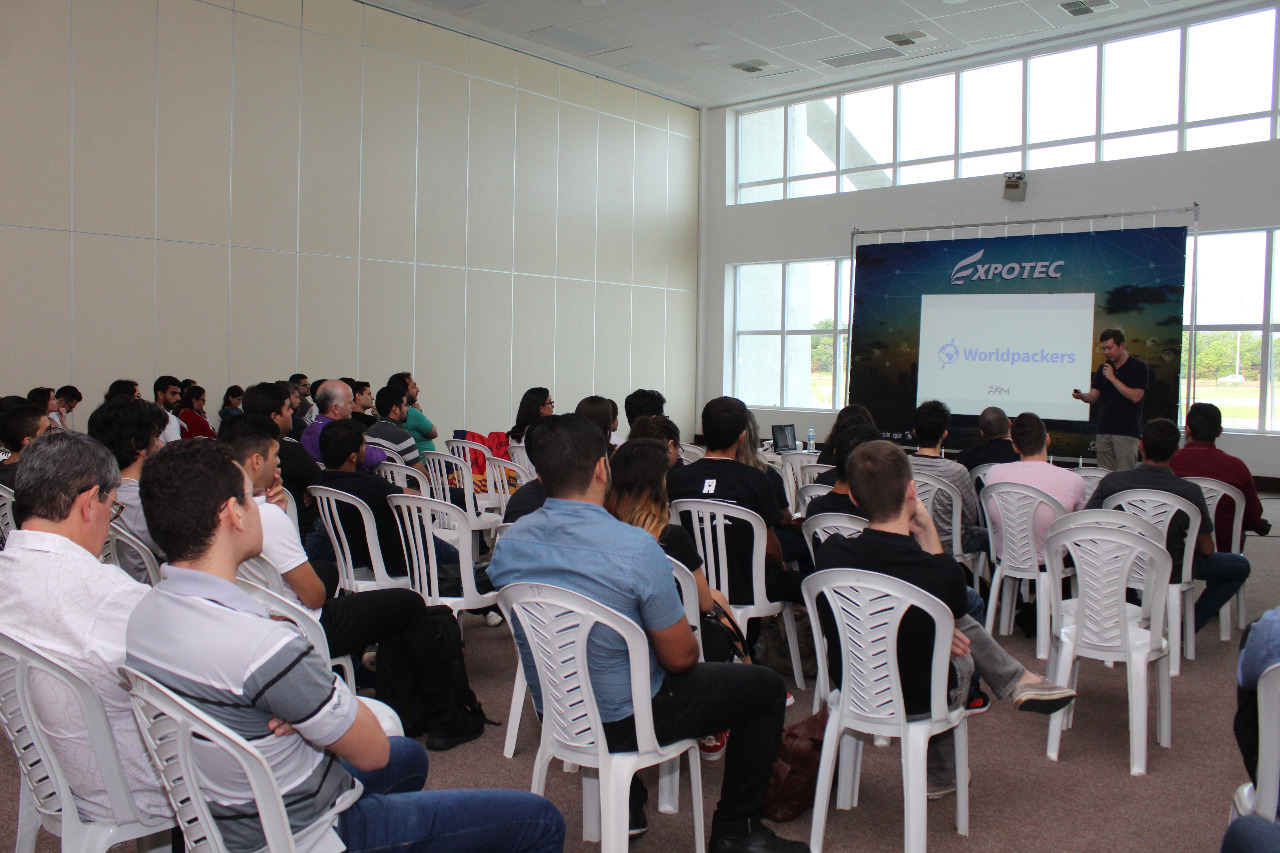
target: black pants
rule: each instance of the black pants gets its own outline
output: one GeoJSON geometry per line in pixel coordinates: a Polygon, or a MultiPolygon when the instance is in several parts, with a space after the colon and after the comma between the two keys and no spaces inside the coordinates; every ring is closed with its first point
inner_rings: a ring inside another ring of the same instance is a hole
{"type": "MultiPolygon", "coordinates": [[[[664,745],[686,738],[697,738],[729,731],[721,795],[713,819],[713,833],[742,837],[758,827],[784,722],[786,689],[782,677],[767,667],[745,664],[699,663],[685,673],[667,675],[652,701],[654,724],[658,741],[664,745]]],[[[636,749],[634,721],[631,717],[604,725],[609,751],[618,752],[636,749]]]]}
{"type": "Polygon", "coordinates": [[[390,588],[343,595],[325,602],[319,620],[329,642],[331,656],[338,657],[348,654],[359,655],[366,647],[411,629],[426,616],[426,602],[416,591],[402,588],[390,588]]]}

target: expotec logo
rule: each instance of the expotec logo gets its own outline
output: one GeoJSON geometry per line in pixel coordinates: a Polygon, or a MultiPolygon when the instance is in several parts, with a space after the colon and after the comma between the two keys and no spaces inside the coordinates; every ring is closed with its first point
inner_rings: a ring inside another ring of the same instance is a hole
{"type": "Polygon", "coordinates": [[[1006,280],[1034,278],[1062,278],[1061,268],[1066,264],[1063,260],[984,264],[977,264],[983,257],[985,249],[980,251],[956,264],[951,275],[951,285],[958,287],[966,281],[1005,279],[1006,280]]]}

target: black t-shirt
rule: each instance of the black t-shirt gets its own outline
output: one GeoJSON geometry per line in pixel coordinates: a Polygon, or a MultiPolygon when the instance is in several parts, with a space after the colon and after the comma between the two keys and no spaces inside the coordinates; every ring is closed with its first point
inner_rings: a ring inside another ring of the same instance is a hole
{"type": "MultiPolygon", "coordinates": [[[[395,516],[386,499],[389,495],[404,494],[403,489],[390,483],[374,473],[366,471],[350,472],[326,469],[317,476],[316,485],[337,489],[364,501],[372,511],[384,564],[389,575],[402,576],[406,574],[406,561],[395,516]]],[[[353,507],[340,505],[339,516],[352,552],[354,567],[366,567],[370,565],[369,549],[359,512],[353,507]]]]}
{"type": "Polygon", "coordinates": [[[695,543],[683,527],[676,525],[668,525],[658,542],[668,556],[677,560],[692,572],[702,568],[703,561],[697,550],[695,543]]]}
{"type": "Polygon", "coordinates": [[[20,461],[15,461],[11,464],[5,464],[5,462],[0,462],[0,485],[6,486],[12,490],[15,488],[16,476],[20,461]]]}
{"type": "Polygon", "coordinates": [[[775,500],[779,508],[784,510],[789,508],[789,502],[787,497],[785,484],[781,473],[771,467],[767,467],[764,472],[770,479],[774,492],[775,500]]]}
{"type": "Polygon", "coordinates": [[[299,527],[303,536],[312,531],[318,518],[318,510],[312,505],[307,505],[304,500],[307,487],[314,484],[321,470],[317,464],[298,442],[290,438],[285,438],[279,442],[280,475],[284,486],[292,495],[299,518],[299,527]]]}
{"type": "MultiPolygon", "coordinates": [[[[834,535],[828,538],[816,554],[816,569],[855,568],[878,572],[909,582],[941,600],[957,619],[967,613],[968,597],[963,569],[947,554],[932,555],[925,552],[910,536],[870,529],[855,538],[834,535]]],[[[924,611],[912,607],[904,616],[898,634],[898,661],[907,714],[929,713],[930,707],[932,653],[935,634],[934,622],[924,611]]],[[[833,645],[839,640],[828,636],[828,643],[833,645]]]]}
{"type": "MultiPolygon", "coordinates": [[[[1092,379],[1091,388],[1099,390],[1101,395],[1097,403],[1097,434],[1136,436],[1141,436],[1143,405],[1142,401],[1134,403],[1125,398],[1103,375],[1103,365],[1100,365],[1092,379]]],[[[1119,369],[1115,370],[1116,379],[1130,388],[1145,390],[1149,387],[1149,369],[1146,363],[1130,355],[1119,369]]]]}
{"type": "Polygon", "coordinates": [[[541,508],[549,496],[545,486],[540,479],[535,479],[519,487],[510,497],[503,517],[503,523],[511,523],[541,508]]]}
{"type": "Polygon", "coordinates": [[[372,426],[379,421],[378,415],[369,414],[353,411],[350,418],[368,428],[372,426]]]}
{"type": "Polygon", "coordinates": [[[837,481],[837,477],[836,470],[833,468],[822,472],[813,480],[817,484],[833,486],[834,487],[837,481]]]}
{"type": "MultiPolygon", "coordinates": [[[[725,458],[704,458],[681,468],[672,468],[667,474],[667,487],[670,500],[691,499],[715,500],[737,505],[760,514],[768,528],[781,522],[782,514],[772,478],[756,468],[725,458]]],[[[753,545],[751,527],[745,524],[729,522],[725,535],[729,563],[730,600],[734,605],[753,602],[751,557],[753,545]]],[[[692,536],[691,519],[681,518],[687,530],[692,536]]]]}
{"type": "Polygon", "coordinates": [[[830,492],[814,498],[807,504],[805,516],[806,520],[820,514],[835,513],[851,515],[863,517],[863,515],[849,494],[843,493],[830,492]]]}
{"type": "Polygon", "coordinates": [[[971,471],[978,466],[986,464],[995,464],[1020,461],[1020,457],[1010,438],[1000,438],[987,441],[962,451],[955,460],[971,471]]]}

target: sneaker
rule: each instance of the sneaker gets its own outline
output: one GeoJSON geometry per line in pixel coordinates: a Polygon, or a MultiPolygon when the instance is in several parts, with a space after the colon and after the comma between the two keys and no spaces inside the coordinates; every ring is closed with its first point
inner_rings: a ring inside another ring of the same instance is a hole
{"type": "Polygon", "coordinates": [[[629,838],[636,838],[646,833],[649,827],[643,803],[631,803],[629,809],[629,819],[628,834],[629,838]]]}
{"type": "Polygon", "coordinates": [[[491,628],[501,626],[505,621],[500,612],[494,610],[486,613],[484,618],[487,626],[491,628]]]}
{"type": "Polygon", "coordinates": [[[954,778],[951,782],[941,784],[930,782],[927,783],[927,800],[936,800],[954,793],[958,787],[954,778]]]}
{"type": "Polygon", "coordinates": [[[719,760],[724,754],[727,744],[728,732],[726,731],[718,734],[704,737],[699,740],[699,747],[701,756],[704,760],[713,761],[719,760]]]}
{"type": "Polygon", "coordinates": [[[977,689],[972,692],[966,704],[967,716],[976,716],[984,713],[989,710],[992,704],[990,698],[984,691],[977,689]]]}
{"type": "Polygon", "coordinates": [[[788,691],[786,698],[785,707],[791,707],[795,702],[793,695],[788,691]]]}
{"type": "Polygon", "coordinates": [[[810,848],[807,843],[779,838],[768,828],[761,826],[749,835],[744,837],[730,837],[717,834],[713,828],[707,853],[809,853],[810,848]]]}
{"type": "Polygon", "coordinates": [[[1075,691],[1052,682],[1040,681],[1021,685],[1015,689],[1011,697],[1017,710],[1045,714],[1051,714],[1060,711],[1073,701],[1076,696],[1075,691]]]}

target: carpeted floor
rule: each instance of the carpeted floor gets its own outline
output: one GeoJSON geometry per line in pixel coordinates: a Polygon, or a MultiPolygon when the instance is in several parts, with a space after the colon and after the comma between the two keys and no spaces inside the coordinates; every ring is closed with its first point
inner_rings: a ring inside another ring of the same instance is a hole
{"type": "MultiPolygon", "coordinates": [[[[1127,690],[1124,670],[1089,661],[1082,662],[1074,729],[1064,732],[1059,762],[1046,759],[1047,717],[1018,712],[1003,702],[970,723],[972,781],[970,835],[964,839],[954,832],[954,797],[929,803],[929,847],[936,851],[1018,851],[1022,853],[1113,850],[1216,851],[1226,826],[1231,794],[1246,777],[1230,728],[1235,708],[1234,672],[1240,632],[1228,643],[1219,642],[1216,621],[1198,634],[1197,660],[1184,662],[1181,676],[1173,680],[1173,746],[1163,750],[1155,741],[1155,710],[1150,708],[1147,776],[1129,776],[1127,690]]],[[[897,745],[864,751],[860,804],[854,811],[829,811],[826,850],[900,851],[903,838],[900,762],[897,745]]],[[[515,758],[502,758],[503,728],[490,728],[482,739],[447,753],[432,753],[430,788],[528,788],[539,726],[526,702],[515,758]]],[[[505,720],[515,665],[514,651],[507,628],[489,629],[476,617],[466,616],[467,659],[471,680],[491,719],[505,720]]],[[[1280,538],[1249,538],[1246,553],[1254,568],[1248,587],[1250,619],[1280,603],[1280,538]]],[[[651,805],[649,834],[631,844],[635,853],[667,853],[694,849],[686,768],[679,815],[660,815],[651,805]]],[[[546,792],[565,814],[569,827],[566,851],[599,850],[581,840],[581,788],[577,777],[552,766],[546,792]]],[[[17,769],[10,749],[0,749],[0,850],[12,849],[17,816],[17,769]]],[[[723,762],[703,762],[703,780],[708,822],[720,787],[723,762]]],[[[1034,659],[1034,642],[1017,633],[1000,641],[1034,671],[1043,672],[1044,664],[1034,659]]],[[[794,822],[774,826],[781,836],[808,840],[809,813],[794,822]]],[[[808,714],[813,694],[794,690],[797,700],[787,719],[793,723],[808,714]]],[[[42,831],[36,849],[42,853],[57,853],[58,840],[42,831]]],[[[1267,517],[1280,523],[1280,496],[1264,499],[1267,517]]],[[[646,775],[656,802],[656,776],[646,775]]]]}

